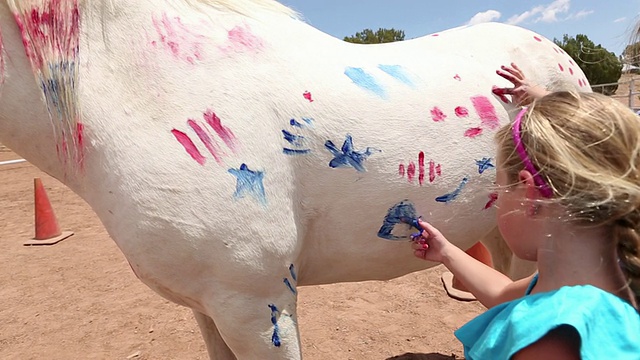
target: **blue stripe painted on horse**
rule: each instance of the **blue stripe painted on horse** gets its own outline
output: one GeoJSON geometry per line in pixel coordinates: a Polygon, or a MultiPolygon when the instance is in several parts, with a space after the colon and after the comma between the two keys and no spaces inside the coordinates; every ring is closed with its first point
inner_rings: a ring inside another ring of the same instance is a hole
{"type": "Polygon", "coordinates": [[[385,89],[378,83],[374,77],[360,68],[347,67],[344,73],[358,86],[375,94],[386,100],[387,96],[385,89]]]}
{"type": "Polygon", "coordinates": [[[415,88],[415,84],[408,73],[402,66],[398,65],[386,65],[380,64],[378,67],[380,70],[386,73],[401,82],[410,87],[415,88]]]}

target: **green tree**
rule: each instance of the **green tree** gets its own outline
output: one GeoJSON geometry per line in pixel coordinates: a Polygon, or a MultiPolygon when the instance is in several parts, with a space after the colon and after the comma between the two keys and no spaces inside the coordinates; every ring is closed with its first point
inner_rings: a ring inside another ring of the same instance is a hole
{"type": "Polygon", "coordinates": [[[352,36],[346,36],[343,40],[347,42],[363,44],[373,44],[386,43],[398,41],[402,41],[405,39],[405,35],[404,31],[393,29],[395,28],[387,29],[380,28],[375,32],[370,29],[365,29],[360,32],[356,32],[356,34],[352,36]]]}
{"type": "Polygon", "coordinates": [[[623,52],[622,57],[623,60],[627,63],[636,66],[640,66],[640,41],[635,43],[627,46],[623,52]]]}
{"type": "MultiPolygon", "coordinates": [[[[599,44],[595,45],[586,35],[581,34],[571,37],[565,34],[562,41],[554,39],[554,42],[565,51],[568,55],[572,57],[577,64],[582,70],[589,81],[593,85],[609,83],[614,83],[618,81],[622,72],[622,64],[618,58],[614,53],[608,51],[599,44]]],[[[607,96],[615,93],[618,85],[612,85],[607,87],[597,88],[593,91],[601,92],[607,96]]]]}

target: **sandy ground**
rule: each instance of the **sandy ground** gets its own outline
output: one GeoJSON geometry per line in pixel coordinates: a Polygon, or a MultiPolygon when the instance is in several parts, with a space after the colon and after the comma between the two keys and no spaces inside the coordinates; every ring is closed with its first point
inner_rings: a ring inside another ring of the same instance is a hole
{"type": "MultiPolygon", "coordinates": [[[[60,183],[25,162],[19,165],[0,166],[0,311],[0,359],[193,359],[207,359],[206,350],[190,310],[168,302],[142,284],[133,274],[123,256],[87,204],[60,183]],[[33,177],[41,177],[63,230],[73,230],[75,235],[54,246],[26,247],[22,242],[33,237],[33,177]]],[[[442,288],[439,277],[444,268],[439,267],[386,282],[368,282],[300,288],[299,316],[304,358],[314,360],[341,359],[383,359],[426,360],[458,359],[462,357],[462,348],[453,335],[454,330],[484,310],[477,302],[458,302],[447,297],[442,288]]],[[[5,149],[0,149],[0,161],[19,158],[5,149]]]]}

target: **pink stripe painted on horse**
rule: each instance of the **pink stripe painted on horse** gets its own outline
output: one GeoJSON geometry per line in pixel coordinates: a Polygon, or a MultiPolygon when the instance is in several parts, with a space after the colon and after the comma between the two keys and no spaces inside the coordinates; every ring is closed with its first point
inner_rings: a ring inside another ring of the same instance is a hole
{"type": "Polygon", "coordinates": [[[402,177],[406,176],[405,175],[405,168],[404,164],[399,164],[398,170],[398,174],[402,177]]]}
{"type": "Polygon", "coordinates": [[[418,156],[418,161],[419,175],[418,177],[419,185],[423,185],[425,174],[425,156],[424,152],[420,152],[418,156]]]}
{"type": "Polygon", "coordinates": [[[218,135],[233,152],[236,148],[236,138],[230,129],[221,124],[221,119],[211,110],[207,110],[204,114],[204,118],[209,125],[218,135]]]}
{"type": "Polygon", "coordinates": [[[411,162],[410,162],[408,166],[407,173],[407,178],[409,182],[413,182],[415,175],[416,168],[415,163],[411,162]]]}
{"type": "Polygon", "coordinates": [[[202,155],[188,135],[183,132],[176,129],[172,129],[171,131],[174,136],[192,158],[201,165],[205,164],[206,160],[203,155],[202,155]]]}
{"type": "Polygon", "coordinates": [[[482,124],[490,129],[495,129],[499,127],[499,119],[497,115],[494,107],[488,98],[484,96],[475,96],[470,99],[477,113],[481,120],[482,124]]]}
{"type": "Polygon", "coordinates": [[[187,122],[188,124],[194,131],[203,143],[207,149],[214,158],[217,163],[221,164],[222,162],[220,157],[218,154],[220,150],[216,143],[215,143],[207,133],[195,120],[189,119],[187,122]]]}

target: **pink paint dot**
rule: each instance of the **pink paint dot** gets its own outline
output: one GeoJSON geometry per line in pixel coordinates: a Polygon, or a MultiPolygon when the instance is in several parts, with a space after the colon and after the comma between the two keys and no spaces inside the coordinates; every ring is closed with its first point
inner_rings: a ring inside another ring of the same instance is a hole
{"type": "Polygon", "coordinates": [[[557,48],[553,48],[556,53],[560,53],[559,52],[557,48]]]}
{"type": "Polygon", "coordinates": [[[433,121],[438,122],[442,121],[447,117],[442,111],[442,110],[437,107],[434,107],[431,111],[431,113],[433,121]]]}
{"type": "Polygon", "coordinates": [[[569,62],[572,66],[575,65],[573,61],[571,60],[573,59],[569,59],[569,62]]]}
{"type": "Polygon", "coordinates": [[[466,137],[473,138],[478,136],[482,134],[482,128],[477,127],[475,128],[471,128],[465,131],[464,136],[466,137]]]}
{"type": "Polygon", "coordinates": [[[310,102],[311,102],[315,101],[312,99],[312,94],[310,92],[306,91],[303,93],[303,97],[310,102]]]}
{"type": "Polygon", "coordinates": [[[564,71],[564,70],[563,66],[559,63],[558,62],[558,66],[560,70],[560,71],[564,71]]]}
{"type": "Polygon", "coordinates": [[[405,175],[405,166],[404,164],[400,164],[398,168],[398,175],[402,177],[406,176],[405,175]]]}
{"type": "Polygon", "coordinates": [[[455,108],[455,113],[457,117],[466,117],[470,114],[468,114],[468,109],[462,106],[459,106],[455,108]]]}
{"type": "Polygon", "coordinates": [[[574,73],[573,69],[571,68],[569,68],[569,71],[572,76],[574,73]]]}
{"type": "Polygon", "coordinates": [[[578,79],[578,83],[580,87],[583,87],[582,79],[578,79]]]}
{"type": "Polygon", "coordinates": [[[542,42],[542,39],[537,36],[534,36],[534,39],[539,42],[542,42]]]}
{"type": "Polygon", "coordinates": [[[411,162],[410,162],[408,166],[407,173],[407,178],[409,182],[413,182],[413,180],[415,176],[415,172],[416,168],[415,163],[411,162]]]}
{"type": "Polygon", "coordinates": [[[461,78],[457,73],[454,77],[455,80],[461,81],[461,78]]]}
{"type": "Polygon", "coordinates": [[[436,37],[440,35],[437,33],[435,34],[430,35],[434,37],[436,37]]]}

